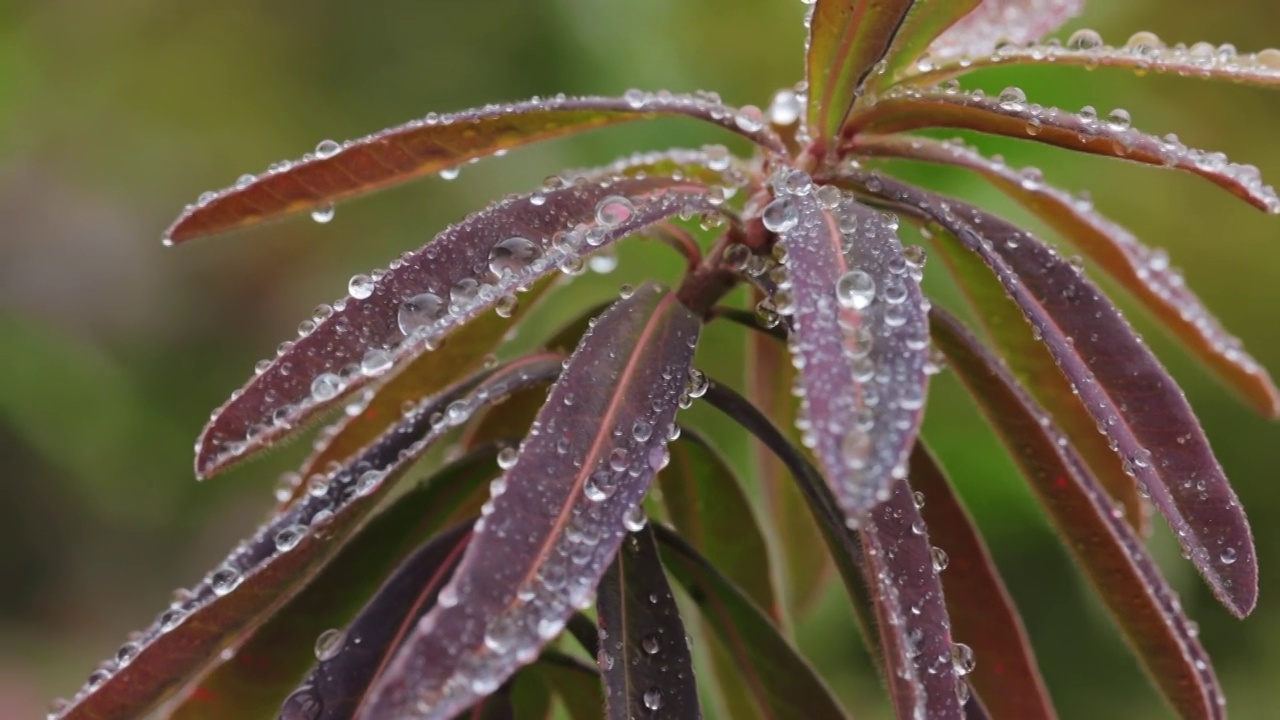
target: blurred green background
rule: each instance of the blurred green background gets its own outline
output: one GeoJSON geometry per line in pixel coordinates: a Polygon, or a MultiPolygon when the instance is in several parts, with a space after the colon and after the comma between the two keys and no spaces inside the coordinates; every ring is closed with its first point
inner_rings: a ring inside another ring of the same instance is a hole
{"type": "MultiPolygon", "coordinates": [[[[301,156],[323,138],[344,139],[435,111],[553,92],[619,94],[628,87],[717,90],[731,103],[767,104],[773,90],[797,81],[803,60],[800,0],[499,0],[359,3],[348,0],[196,3],[149,0],[9,1],[0,9],[0,720],[40,717],[50,697],[71,693],[98,661],[162,609],[172,588],[194,581],[262,516],[275,477],[303,452],[306,441],[201,486],[191,478],[190,445],[212,409],[319,303],[340,297],[350,274],[379,266],[500,193],[530,188],[557,168],[599,163],[633,150],[704,142],[722,137],[682,121],[625,127],[531,148],[467,169],[451,184],[434,179],[344,206],[327,226],[301,220],[170,250],[160,246],[159,234],[186,201],[280,158],[301,156]]],[[[983,529],[1019,603],[1063,718],[1162,718],[1168,715],[953,378],[936,381],[928,429],[983,529]]],[[[1280,224],[1193,177],[1056,152],[1027,143],[983,141],[1018,164],[1036,164],[1067,189],[1090,189],[1099,207],[1170,253],[1195,288],[1263,363],[1279,372],[1280,224]]],[[[1280,429],[1253,416],[1135,311],[1130,316],[1182,382],[1250,514],[1262,557],[1262,601],[1253,618],[1238,623],[1217,606],[1162,528],[1151,542],[1216,661],[1236,718],[1280,718],[1280,550],[1280,429]]],[[[1017,83],[1041,104],[1129,108],[1139,127],[1222,151],[1280,178],[1280,94],[1198,81],[1050,68],[990,73],[968,82],[992,90],[1017,83]]],[[[1267,0],[1097,2],[1073,27],[1094,27],[1113,43],[1141,28],[1172,41],[1232,42],[1245,51],[1280,44],[1280,8],[1267,0]]],[[[802,629],[801,641],[860,718],[886,717],[884,703],[836,593],[802,629]]],[[[587,277],[574,295],[583,301],[609,296],[620,283],[673,267],[668,255],[653,246],[629,245],[615,275],[587,277]]],[[[1020,217],[1000,199],[962,174],[939,174],[932,182],[1020,217]]],[[[740,362],[741,339],[717,329],[703,366],[729,368],[740,362]]]]}

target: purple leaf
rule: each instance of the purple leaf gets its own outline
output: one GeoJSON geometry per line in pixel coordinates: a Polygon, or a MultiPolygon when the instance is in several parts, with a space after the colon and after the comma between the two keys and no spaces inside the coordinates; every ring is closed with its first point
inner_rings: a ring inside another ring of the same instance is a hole
{"type": "Polygon", "coordinates": [[[245,227],[294,213],[331,207],[333,203],[433,173],[459,167],[465,162],[538,141],[624,122],[668,116],[686,116],[712,123],[743,136],[784,157],[787,150],[766,124],[738,121],[742,112],[723,104],[717,98],[632,91],[619,98],[587,97],[539,99],[480,108],[438,116],[434,114],[341,145],[328,140],[300,160],[275,163],[261,176],[246,175],[229,188],[204,194],[196,203],[189,205],[166,233],[165,243],[175,243],[245,227]]]}
{"type": "MultiPolygon", "coordinates": [[[[949,560],[943,580],[953,635],[963,639],[980,661],[967,679],[977,695],[987,698],[997,717],[1024,720],[1054,720],[1056,716],[1020,618],[981,537],[940,466],[922,443],[917,443],[911,461],[910,485],[918,493],[917,500],[931,540],[948,555],[949,560]]],[[[967,718],[975,702],[966,703],[967,718]]]]}
{"type": "Polygon", "coordinates": [[[1280,212],[1280,201],[1272,187],[1264,183],[1257,167],[1229,162],[1224,155],[1188,147],[1173,137],[1158,138],[1132,128],[1128,113],[1117,109],[1107,117],[1099,117],[1091,109],[1077,113],[1030,104],[1020,90],[1011,90],[996,97],[950,90],[926,90],[903,86],[890,91],[875,104],[851,118],[845,132],[848,151],[858,153],[859,133],[891,133],[927,128],[959,128],[1035,141],[1081,152],[1117,158],[1155,166],[1176,168],[1202,177],[1260,209],[1272,213],[1280,212]]]}
{"type": "Polygon", "coordinates": [[[962,719],[963,675],[972,670],[966,645],[953,645],[941,581],[938,574],[944,564],[936,548],[932,548],[912,492],[904,479],[895,482],[891,498],[874,509],[860,527],[868,583],[875,587],[874,598],[886,674],[899,720],[922,718],[933,720],[962,719]]]}
{"type": "Polygon", "coordinates": [[[918,72],[917,60],[931,64],[931,59],[923,58],[932,43],[945,31],[958,22],[981,4],[983,0],[948,0],[948,2],[916,2],[906,17],[885,60],[884,70],[873,78],[870,84],[877,88],[894,83],[903,75],[911,75],[907,68],[918,72]]]}
{"type": "Polygon", "coordinates": [[[683,623],[660,560],[651,529],[647,526],[628,535],[600,583],[597,604],[600,625],[598,659],[606,690],[605,717],[609,720],[631,720],[660,712],[662,717],[674,720],[698,720],[701,715],[692,659],[683,623]]]}
{"type": "Polygon", "coordinates": [[[845,720],[846,715],[821,678],[800,653],[787,641],[768,617],[694,549],[671,529],[655,524],[654,531],[660,544],[664,565],[697,604],[727,653],[733,657],[759,714],[767,720],[789,720],[796,717],[811,720],[845,720]]]}
{"type": "Polygon", "coordinates": [[[439,604],[423,619],[375,687],[373,703],[361,717],[448,718],[506,680],[518,668],[534,659],[539,648],[558,634],[575,609],[588,606],[597,583],[613,557],[656,470],[666,462],[666,438],[687,383],[701,322],[658,285],[645,285],[607,311],[583,339],[551,393],[512,466],[498,483],[474,538],[439,604]]]}
{"type": "Polygon", "coordinates": [[[1020,171],[989,159],[963,144],[900,136],[864,136],[858,139],[860,151],[873,155],[947,164],[974,170],[1058,231],[1132,294],[1167,328],[1241,397],[1247,400],[1257,411],[1272,417],[1280,416],[1280,394],[1265,369],[1244,351],[1239,340],[1228,333],[1188,287],[1180,273],[1169,266],[1169,257],[1162,251],[1148,248],[1129,232],[1101,215],[1087,202],[1044,182],[1038,170],[1030,167],[1020,171]]]}
{"type": "Polygon", "coordinates": [[[792,327],[789,343],[799,371],[802,429],[846,515],[852,521],[888,498],[894,481],[906,476],[906,461],[918,430],[926,395],[928,331],[923,297],[896,235],[896,220],[845,197],[827,200],[812,193],[780,195],[765,211],[766,225],[778,232],[786,279],[775,298],[780,311],[791,315],[792,327]]]}
{"type": "Polygon", "coordinates": [[[288,602],[365,523],[402,474],[432,444],[479,407],[497,401],[513,391],[555,376],[561,370],[559,355],[542,354],[520,359],[487,376],[459,384],[425,401],[344,468],[324,478],[314,493],[262,526],[191,590],[183,592],[139,638],[126,644],[109,667],[96,672],[55,720],[92,720],[143,715],[208,668],[225,648],[234,648],[246,632],[288,602]]]}
{"type": "Polygon", "coordinates": [[[316,642],[316,656],[319,661],[294,692],[285,699],[279,713],[279,720],[344,720],[354,716],[367,701],[370,686],[417,620],[436,603],[438,595],[457,565],[471,537],[471,522],[465,522],[432,539],[401,564],[345,629],[325,632],[316,642]]]}
{"type": "Polygon", "coordinates": [[[574,269],[584,255],[675,213],[708,210],[709,186],[664,177],[610,179],[581,186],[574,184],[502,201],[445,230],[423,248],[403,257],[379,280],[362,284],[313,330],[283,352],[215,414],[199,440],[196,464],[197,474],[206,477],[291,431],[308,417],[328,407],[379,374],[447,339],[450,333],[560,267],[574,269]]]}
{"type": "Polygon", "coordinates": [[[936,309],[932,313],[932,335],[1003,440],[1073,554],[1168,701],[1184,719],[1225,719],[1225,701],[1206,655],[1178,599],[1135,534],[1123,520],[1115,516],[1105,494],[1050,419],[1018,385],[998,359],[990,355],[955,319],[936,309]]]}
{"type": "Polygon", "coordinates": [[[1084,0],[984,0],[978,8],[952,26],[929,46],[928,55],[936,59],[959,57],[976,57],[990,54],[1004,42],[1022,46],[1040,40],[1080,13],[1084,7],[1084,0]]]}
{"type": "Polygon", "coordinates": [[[808,23],[809,31],[807,46],[808,126],[818,146],[816,151],[819,156],[826,142],[836,138],[844,119],[876,64],[885,56],[901,24],[916,0],[817,0],[808,23]]]}
{"type": "Polygon", "coordinates": [[[1170,524],[1183,549],[1207,581],[1215,596],[1234,614],[1243,617],[1254,608],[1257,598],[1256,552],[1247,519],[1182,391],[1113,305],[1081,272],[1031,235],[997,217],[960,202],[909,187],[878,175],[856,174],[849,178],[902,209],[943,227],[984,260],[1024,314],[1103,431],[1114,443],[1138,482],[1170,524]]]}

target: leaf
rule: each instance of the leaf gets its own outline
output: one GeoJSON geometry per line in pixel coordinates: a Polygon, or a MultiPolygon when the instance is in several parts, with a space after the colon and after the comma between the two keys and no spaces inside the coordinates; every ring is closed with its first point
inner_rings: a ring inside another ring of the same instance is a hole
{"type": "Polygon", "coordinates": [[[817,0],[810,19],[807,51],[806,78],[809,86],[807,115],[808,125],[820,149],[829,140],[836,138],[844,119],[876,64],[885,56],[902,22],[916,0],[817,0]]]}
{"type": "Polygon", "coordinates": [[[1144,492],[1165,516],[1183,548],[1221,602],[1236,616],[1246,616],[1257,603],[1256,553],[1247,519],[1182,391],[1117,310],[1081,272],[1030,235],[999,218],[965,204],[908,187],[881,176],[849,176],[856,182],[874,181],[881,190],[876,193],[900,208],[944,227],[987,264],[1026,317],[1105,434],[1113,441],[1144,492]]]}
{"type": "Polygon", "coordinates": [[[686,428],[670,447],[670,463],[658,475],[663,501],[675,529],[777,623],[780,613],[773,589],[767,545],[748,498],[729,464],[696,432],[686,428]]]}
{"type": "Polygon", "coordinates": [[[242,228],[287,215],[329,207],[333,203],[437,172],[459,167],[466,162],[527,144],[619,123],[668,116],[687,116],[711,123],[743,136],[784,157],[786,149],[766,125],[746,130],[736,121],[738,111],[711,98],[630,91],[622,98],[560,96],[485,107],[438,116],[434,114],[342,144],[322,142],[315,152],[295,161],[280,161],[258,176],[245,175],[231,187],[202,195],[196,203],[189,205],[164,235],[167,245],[242,228]]]}
{"type": "Polygon", "coordinates": [[[258,529],[190,591],[183,592],[152,626],[121,648],[110,670],[98,670],[55,720],[95,720],[143,715],[208,668],[224,649],[233,647],[245,634],[289,601],[361,527],[407,468],[456,423],[464,421],[474,409],[561,371],[558,355],[536,355],[518,360],[485,378],[469,380],[431,398],[341,470],[327,478],[323,492],[316,492],[258,529]],[[444,422],[431,422],[438,413],[444,416],[444,422]]]}
{"type": "Polygon", "coordinates": [[[598,658],[605,685],[606,718],[610,720],[629,720],[660,712],[663,718],[694,720],[702,718],[692,659],[683,623],[661,563],[651,529],[646,526],[629,534],[600,582],[597,604],[600,624],[600,649],[598,658]]]}
{"type": "Polygon", "coordinates": [[[662,177],[623,179],[566,187],[503,200],[445,230],[423,248],[403,258],[377,282],[359,287],[357,295],[335,303],[334,311],[253,379],[213,416],[199,440],[196,474],[206,477],[283,436],[308,417],[328,407],[383,372],[449,338],[452,332],[486,313],[502,300],[561,267],[572,268],[581,256],[672,214],[710,209],[708,186],[662,177]]]}
{"type": "Polygon", "coordinates": [[[962,638],[978,661],[972,673],[966,677],[977,696],[985,698],[995,717],[1022,720],[1053,720],[1056,716],[1020,617],[977,529],[972,522],[942,469],[923,443],[917,443],[912,457],[909,483],[923,501],[920,511],[932,542],[945,551],[949,559],[943,582],[953,637],[962,638]]]}
{"type": "Polygon", "coordinates": [[[893,83],[924,55],[932,43],[949,28],[958,22],[981,4],[984,0],[917,0],[903,22],[890,50],[885,57],[886,65],[883,72],[877,74],[873,83],[876,87],[893,83]]]}
{"type": "Polygon", "coordinates": [[[1183,718],[1224,718],[1224,699],[1204,650],[1199,644],[1178,599],[1137,537],[1125,522],[1115,516],[1101,488],[1047,416],[1017,384],[1000,362],[990,354],[953,318],[936,309],[932,312],[933,337],[1002,439],[1084,571],[1167,700],[1183,718]]]}
{"type": "Polygon", "coordinates": [[[799,370],[800,413],[806,434],[845,515],[852,520],[887,499],[894,480],[906,476],[906,461],[917,433],[926,395],[928,331],[923,298],[896,235],[896,222],[846,197],[833,208],[812,194],[781,196],[764,212],[787,218],[778,233],[787,285],[774,301],[791,315],[792,329],[789,344],[799,370]]]}
{"type": "Polygon", "coordinates": [[[348,626],[317,641],[316,652],[319,661],[298,687],[281,705],[278,720],[344,720],[355,716],[369,701],[369,689],[394,652],[422,615],[437,603],[437,597],[454,571],[472,535],[471,522],[463,522],[428,542],[397,568],[348,626]]]}
{"type": "Polygon", "coordinates": [[[894,483],[892,497],[872,510],[859,529],[864,549],[865,572],[872,586],[886,676],[899,720],[919,718],[960,720],[963,716],[959,685],[968,669],[961,653],[966,646],[953,645],[941,581],[938,574],[941,569],[936,552],[931,546],[911,490],[904,479],[894,483]]]}
{"type": "Polygon", "coordinates": [[[702,611],[726,649],[737,660],[743,679],[763,717],[775,720],[802,718],[809,720],[842,720],[847,717],[825,684],[800,653],[789,644],[769,618],[706,560],[673,531],[661,525],[654,525],[654,531],[659,543],[664,564],[702,611]]]}
{"type": "Polygon", "coordinates": [[[1173,137],[1157,138],[1130,127],[1127,113],[1105,118],[1028,104],[1021,92],[992,97],[978,93],[898,87],[851,119],[845,130],[848,151],[858,153],[858,135],[865,133],[890,133],[929,128],[959,128],[1035,141],[1080,152],[1118,158],[1145,164],[1179,169],[1202,177],[1260,209],[1272,213],[1280,213],[1280,199],[1272,188],[1264,183],[1256,167],[1228,162],[1225,156],[1188,147],[1173,137]]]}
{"type": "Polygon", "coordinates": [[[974,170],[1060,233],[1127,290],[1175,336],[1230,387],[1259,412],[1271,417],[1280,417],[1280,394],[1265,369],[1243,350],[1240,341],[1226,331],[1188,287],[1178,270],[1170,268],[1166,252],[1148,248],[1129,232],[1099,214],[1088,200],[1077,198],[1044,182],[1038,171],[1030,167],[1019,172],[1002,163],[998,163],[961,144],[917,138],[863,136],[859,141],[862,153],[953,165],[974,170]]]}
{"type": "Polygon", "coordinates": [[[978,8],[953,25],[929,46],[929,56],[936,59],[956,57],[975,57],[991,53],[1003,44],[1024,45],[1038,41],[1064,24],[1084,10],[1084,0],[983,0],[978,8]]]}
{"type": "Polygon", "coordinates": [[[270,617],[241,644],[233,655],[200,681],[168,717],[178,720],[222,720],[229,717],[266,717],[273,713],[315,661],[315,641],[321,631],[346,624],[394,569],[419,546],[445,527],[479,515],[481,505],[487,497],[486,481],[496,475],[493,447],[480,448],[447,466],[397,499],[393,505],[373,518],[302,591],[270,617]]]}
{"type": "Polygon", "coordinates": [[[442,602],[424,618],[381,678],[365,717],[448,718],[531,660],[542,645],[557,636],[576,608],[584,607],[624,536],[624,519],[634,514],[657,468],[666,460],[666,438],[686,383],[701,322],[658,285],[647,284],[613,306],[584,337],[549,396],[515,462],[495,487],[495,496],[442,602]]]}
{"type": "MultiPolygon", "coordinates": [[[[785,467],[773,452],[759,443],[753,448],[755,465],[767,511],[766,518],[772,525],[774,538],[783,562],[778,570],[781,580],[781,596],[792,620],[802,618],[818,599],[831,573],[831,560],[826,554],[813,552],[813,548],[822,542],[821,533],[807,515],[804,501],[785,467]]],[[[782,427],[794,430],[798,411],[797,403],[791,392],[796,375],[785,346],[763,333],[751,332],[748,336],[747,375],[746,392],[751,401],[782,427]]],[[[688,532],[673,518],[682,535],[689,537],[688,532]]],[[[712,561],[719,567],[724,566],[711,554],[712,561]]],[[[748,325],[754,325],[754,319],[747,319],[748,325]]],[[[742,587],[742,579],[734,579],[742,587]]],[[[709,550],[699,546],[705,554],[709,550]]]]}
{"type": "Polygon", "coordinates": [[[601,682],[598,671],[575,658],[554,652],[544,652],[539,662],[529,668],[528,672],[541,680],[543,685],[554,690],[570,720],[602,720],[605,704],[601,682]]]}
{"type": "Polygon", "coordinates": [[[1149,33],[1138,33],[1126,46],[1114,47],[1101,44],[1101,38],[1090,30],[1081,30],[1071,36],[1067,44],[1029,45],[1007,45],[990,54],[950,57],[902,79],[913,84],[935,84],[949,78],[989,67],[1034,65],[1075,66],[1091,69],[1102,67],[1127,69],[1139,75],[1166,74],[1272,88],[1280,87],[1280,51],[1269,49],[1242,55],[1204,42],[1196,43],[1189,48],[1181,44],[1170,49],[1149,33]]]}
{"type": "MultiPolygon", "coordinates": [[[[348,416],[335,427],[316,452],[307,459],[299,473],[303,481],[316,473],[323,473],[330,464],[343,462],[383,432],[401,416],[406,403],[416,402],[443,389],[459,379],[479,370],[492,358],[491,354],[501,343],[504,337],[547,292],[555,278],[546,277],[533,285],[510,313],[481,315],[450,334],[448,341],[433,351],[421,354],[405,362],[404,366],[376,388],[365,391],[365,396],[350,406],[360,412],[348,416]]],[[[306,493],[306,482],[300,482],[289,503],[306,493]]]]}

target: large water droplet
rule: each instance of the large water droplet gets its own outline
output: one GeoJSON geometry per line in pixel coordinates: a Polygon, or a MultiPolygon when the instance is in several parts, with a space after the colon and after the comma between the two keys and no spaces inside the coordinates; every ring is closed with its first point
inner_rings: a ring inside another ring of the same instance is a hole
{"type": "Polygon", "coordinates": [[[427,292],[415,296],[404,302],[399,309],[397,318],[400,330],[406,335],[411,335],[426,330],[434,323],[445,315],[447,309],[444,300],[434,293],[427,292]]]}
{"type": "Polygon", "coordinates": [[[540,258],[542,254],[540,246],[527,238],[516,236],[502,240],[491,249],[489,257],[489,268],[492,273],[499,278],[509,274],[518,275],[524,272],[530,264],[540,258]]]}
{"type": "Polygon", "coordinates": [[[340,377],[333,373],[322,373],[314,378],[311,385],[311,396],[314,401],[319,402],[323,402],[332,399],[338,395],[344,385],[340,377]]]}
{"type": "Polygon", "coordinates": [[[634,207],[631,201],[625,197],[615,195],[603,198],[596,206],[595,215],[597,223],[604,227],[614,227],[628,220],[634,212],[634,207]]]}
{"type": "Polygon", "coordinates": [[[857,310],[861,310],[870,306],[875,297],[875,280],[867,273],[860,270],[852,270],[840,276],[836,284],[836,293],[837,299],[842,306],[857,310]]]}
{"type": "Polygon", "coordinates": [[[321,633],[315,641],[314,650],[317,660],[322,661],[326,661],[331,659],[336,656],[342,649],[345,639],[345,634],[342,630],[336,629],[328,629],[321,633]]]}
{"type": "Polygon", "coordinates": [[[326,139],[317,144],[315,151],[315,156],[320,159],[326,159],[337,154],[342,150],[342,146],[338,143],[330,139],[326,139]]]}
{"type": "Polygon", "coordinates": [[[663,694],[661,690],[655,687],[645,691],[642,698],[644,705],[649,711],[656,711],[662,707],[663,703],[663,694]]]}
{"type": "Polygon", "coordinates": [[[955,643],[952,647],[951,653],[953,666],[957,675],[963,676],[972,672],[976,665],[973,651],[968,645],[961,643],[955,643]]]}
{"type": "Polygon", "coordinates": [[[798,221],[798,213],[793,202],[788,197],[774,199],[763,211],[762,220],[765,227],[772,232],[779,233],[788,231],[795,227],[798,221]]]}
{"type": "Polygon", "coordinates": [[[335,214],[335,208],[334,204],[330,203],[316,208],[311,212],[311,217],[313,221],[322,224],[330,222],[333,218],[335,214]]]}
{"type": "Polygon", "coordinates": [[[375,288],[375,283],[368,275],[360,274],[356,274],[351,277],[348,284],[348,291],[351,296],[356,299],[361,299],[368,298],[372,293],[375,288]]]}

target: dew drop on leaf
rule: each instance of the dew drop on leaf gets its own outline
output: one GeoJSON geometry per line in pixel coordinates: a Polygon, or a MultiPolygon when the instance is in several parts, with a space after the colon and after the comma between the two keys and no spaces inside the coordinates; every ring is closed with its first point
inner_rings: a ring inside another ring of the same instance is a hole
{"type": "Polygon", "coordinates": [[[397,317],[398,324],[402,333],[410,336],[425,330],[445,315],[447,308],[442,298],[433,293],[427,292],[415,296],[404,302],[399,309],[397,317]]]}
{"type": "Polygon", "coordinates": [[[335,214],[335,206],[331,203],[318,207],[311,212],[311,216],[312,220],[318,223],[323,224],[330,222],[333,218],[335,214]]]}
{"type": "Polygon", "coordinates": [[[317,637],[314,648],[316,658],[320,661],[326,661],[331,659],[337,655],[342,649],[345,639],[345,633],[337,629],[330,629],[324,631],[317,637]]]}
{"type": "Polygon", "coordinates": [[[779,233],[788,231],[795,227],[798,221],[798,213],[792,201],[786,197],[773,200],[763,211],[762,220],[765,227],[772,232],[779,233]]]}

